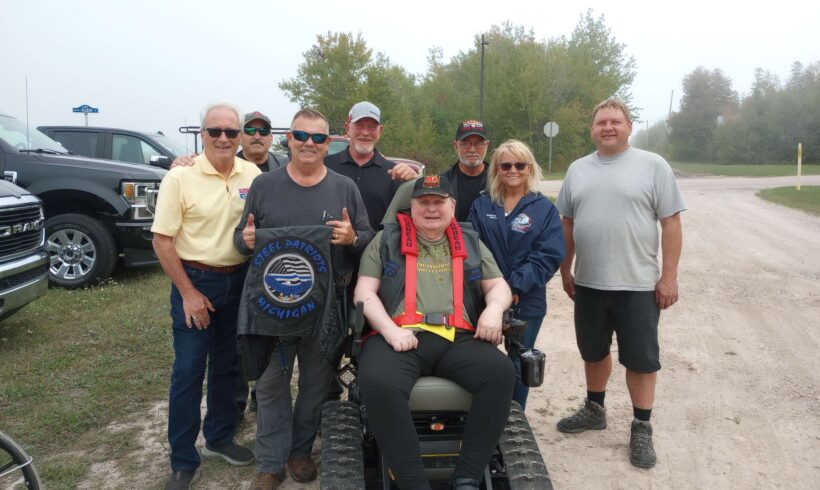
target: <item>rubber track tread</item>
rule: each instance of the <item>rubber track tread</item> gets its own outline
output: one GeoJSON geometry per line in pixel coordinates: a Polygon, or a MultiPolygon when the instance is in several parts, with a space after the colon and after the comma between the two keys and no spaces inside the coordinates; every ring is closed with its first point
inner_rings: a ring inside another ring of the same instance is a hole
{"type": "Polygon", "coordinates": [[[553,488],[550,477],[527,419],[518,402],[512,402],[509,417],[503,433],[500,439],[499,445],[504,461],[511,490],[549,490],[553,488]]]}
{"type": "Polygon", "coordinates": [[[321,467],[320,488],[324,490],[359,490],[365,488],[362,442],[362,433],[359,406],[348,401],[331,401],[323,405],[321,427],[321,467]]]}

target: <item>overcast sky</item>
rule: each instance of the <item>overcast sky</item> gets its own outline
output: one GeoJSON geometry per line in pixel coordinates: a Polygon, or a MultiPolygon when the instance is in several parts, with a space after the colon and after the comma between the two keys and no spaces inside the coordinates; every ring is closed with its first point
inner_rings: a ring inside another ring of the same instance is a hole
{"type": "Polygon", "coordinates": [[[287,126],[296,108],[276,84],[295,75],[303,54],[316,42],[316,35],[339,31],[361,33],[369,46],[412,73],[425,73],[429,48],[442,47],[445,60],[472,47],[476,35],[506,21],[534,30],[537,40],[570,34],[588,7],[596,17],[603,14],[613,36],[637,62],[637,76],[632,87],[635,105],[643,108],[642,116],[653,124],[667,115],[673,90],[672,110],[678,110],[682,78],[698,66],[723,69],[741,95],[748,93],[756,66],[771,70],[785,80],[794,60],[807,64],[820,60],[820,6],[812,1],[782,0],[778,2],[703,1],[671,2],[552,1],[452,2],[419,0],[404,2],[254,1],[130,1],[0,0],[0,111],[26,119],[26,76],[28,80],[28,115],[31,126],[51,124],[83,124],[83,115],[71,113],[71,108],[87,103],[101,111],[89,117],[89,124],[145,130],[159,130],[185,144],[178,126],[199,124],[199,109],[210,100],[231,99],[244,111],[259,110],[271,116],[274,125],[287,126]]]}

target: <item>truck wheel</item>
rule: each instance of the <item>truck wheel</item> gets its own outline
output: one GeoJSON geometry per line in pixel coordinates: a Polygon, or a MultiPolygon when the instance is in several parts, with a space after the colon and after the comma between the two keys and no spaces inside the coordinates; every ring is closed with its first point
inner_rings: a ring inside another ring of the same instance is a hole
{"type": "Polygon", "coordinates": [[[549,490],[553,488],[551,480],[534,436],[523,411],[518,403],[513,400],[507,423],[499,443],[500,448],[506,469],[510,490],[549,490]]]}
{"type": "Polygon", "coordinates": [[[325,490],[357,490],[365,488],[362,440],[362,432],[359,407],[348,401],[331,401],[324,404],[322,412],[321,427],[321,470],[320,489],[325,490]]]}
{"type": "Polygon", "coordinates": [[[48,219],[45,222],[47,238],[46,248],[50,256],[49,282],[59,286],[71,289],[95,283],[99,280],[109,277],[116,263],[117,254],[116,243],[111,233],[97,220],[88,216],[79,214],[61,214],[48,219]]]}

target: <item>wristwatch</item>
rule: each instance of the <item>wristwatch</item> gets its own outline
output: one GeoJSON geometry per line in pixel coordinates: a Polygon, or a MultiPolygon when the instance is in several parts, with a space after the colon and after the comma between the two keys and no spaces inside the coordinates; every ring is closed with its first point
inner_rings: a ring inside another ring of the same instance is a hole
{"type": "Polygon", "coordinates": [[[359,238],[357,232],[354,236],[353,242],[351,244],[352,247],[356,247],[357,246],[359,242],[359,238]]]}

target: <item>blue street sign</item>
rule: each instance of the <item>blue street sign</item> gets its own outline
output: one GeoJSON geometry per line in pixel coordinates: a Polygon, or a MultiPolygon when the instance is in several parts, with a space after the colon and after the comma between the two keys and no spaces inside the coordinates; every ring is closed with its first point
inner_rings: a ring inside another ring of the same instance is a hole
{"type": "Polygon", "coordinates": [[[82,113],[86,114],[91,113],[98,113],[100,109],[92,107],[86,104],[81,105],[81,106],[73,108],[72,111],[75,113],[82,113]]]}

